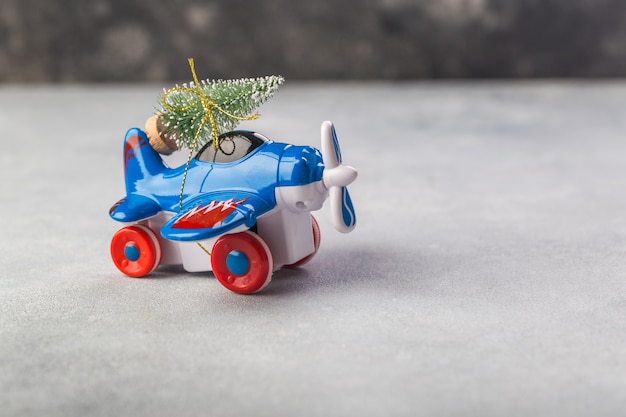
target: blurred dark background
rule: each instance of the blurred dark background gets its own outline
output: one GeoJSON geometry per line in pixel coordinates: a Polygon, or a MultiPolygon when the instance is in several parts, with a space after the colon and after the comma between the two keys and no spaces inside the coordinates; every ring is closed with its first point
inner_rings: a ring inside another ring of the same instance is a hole
{"type": "Polygon", "coordinates": [[[0,0],[0,83],[44,82],[107,82],[189,80],[188,57],[195,57],[201,78],[221,78],[281,74],[290,79],[385,79],[567,77],[623,77],[626,73],[626,0],[316,0],[304,1],[282,0],[251,1],[237,0],[90,0],[0,0]]]}

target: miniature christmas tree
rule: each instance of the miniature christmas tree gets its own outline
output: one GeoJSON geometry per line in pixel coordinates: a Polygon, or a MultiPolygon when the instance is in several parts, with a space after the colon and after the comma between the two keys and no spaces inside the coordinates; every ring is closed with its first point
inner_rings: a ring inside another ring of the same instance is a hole
{"type": "Polygon", "coordinates": [[[192,58],[189,61],[194,79],[189,85],[177,86],[165,91],[161,98],[161,111],[146,122],[146,129],[152,145],[160,153],[169,153],[184,146],[192,150],[212,139],[217,149],[219,135],[235,128],[241,120],[252,120],[258,117],[256,109],[273,95],[285,80],[279,76],[271,76],[233,80],[209,80],[198,82],[192,58]]]}

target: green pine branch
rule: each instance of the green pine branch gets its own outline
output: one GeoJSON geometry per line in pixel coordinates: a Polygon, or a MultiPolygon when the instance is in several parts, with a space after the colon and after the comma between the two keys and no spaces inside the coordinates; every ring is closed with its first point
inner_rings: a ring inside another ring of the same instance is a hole
{"type": "MultiPolygon", "coordinates": [[[[215,105],[229,113],[240,118],[245,118],[253,115],[258,107],[270,98],[284,82],[284,78],[280,76],[268,76],[264,77],[240,79],[236,80],[208,80],[200,82],[202,93],[215,105]]],[[[179,150],[183,145],[191,149],[197,131],[202,127],[196,146],[200,146],[212,139],[212,129],[209,121],[202,125],[205,110],[198,94],[189,90],[196,90],[195,83],[188,85],[183,85],[183,89],[176,87],[167,91],[166,100],[167,106],[162,105],[159,113],[165,129],[165,133],[175,136],[179,150]]],[[[239,124],[240,120],[232,117],[213,107],[212,113],[216,123],[219,135],[232,130],[239,124]]]]}

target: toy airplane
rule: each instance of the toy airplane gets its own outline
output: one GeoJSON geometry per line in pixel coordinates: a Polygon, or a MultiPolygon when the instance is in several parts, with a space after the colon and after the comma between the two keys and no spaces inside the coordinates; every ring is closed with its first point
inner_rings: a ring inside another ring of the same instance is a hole
{"type": "Polygon", "coordinates": [[[226,288],[238,293],[251,293],[261,290],[270,282],[273,271],[283,266],[299,266],[309,261],[316,253],[320,243],[319,225],[309,212],[320,209],[329,196],[334,226],[341,232],[349,232],[355,227],[356,217],[346,186],[356,179],[358,173],[354,168],[343,165],[339,145],[333,124],[327,121],[321,125],[322,143],[321,152],[315,148],[274,142],[255,132],[235,131],[220,135],[218,149],[211,142],[207,143],[190,162],[188,167],[169,168],[158,153],[152,149],[144,132],[136,127],[128,131],[124,143],[124,160],[126,195],[110,209],[110,217],[125,224],[113,237],[110,246],[112,259],[119,270],[130,277],[143,277],[160,265],[181,265],[189,272],[211,271],[226,288]],[[185,184],[181,194],[181,182],[185,184]]]}

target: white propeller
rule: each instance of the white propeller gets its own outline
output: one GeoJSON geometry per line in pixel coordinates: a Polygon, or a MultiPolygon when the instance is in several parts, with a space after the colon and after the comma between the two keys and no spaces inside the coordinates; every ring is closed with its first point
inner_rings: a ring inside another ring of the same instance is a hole
{"type": "Polygon", "coordinates": [[[352,202],[346,186],[353,182],[356,178],[358,174],[355,168],[342,164],[341,152],[335,130],[331,121],[324,121],[321,127],[321,149],[324,166],[322,181],[324,185],[329,191],[330,204],[333,223],[336,229],[343,233],[347,233],[353,230],[356,224],[356,216],[352,202]]]}

